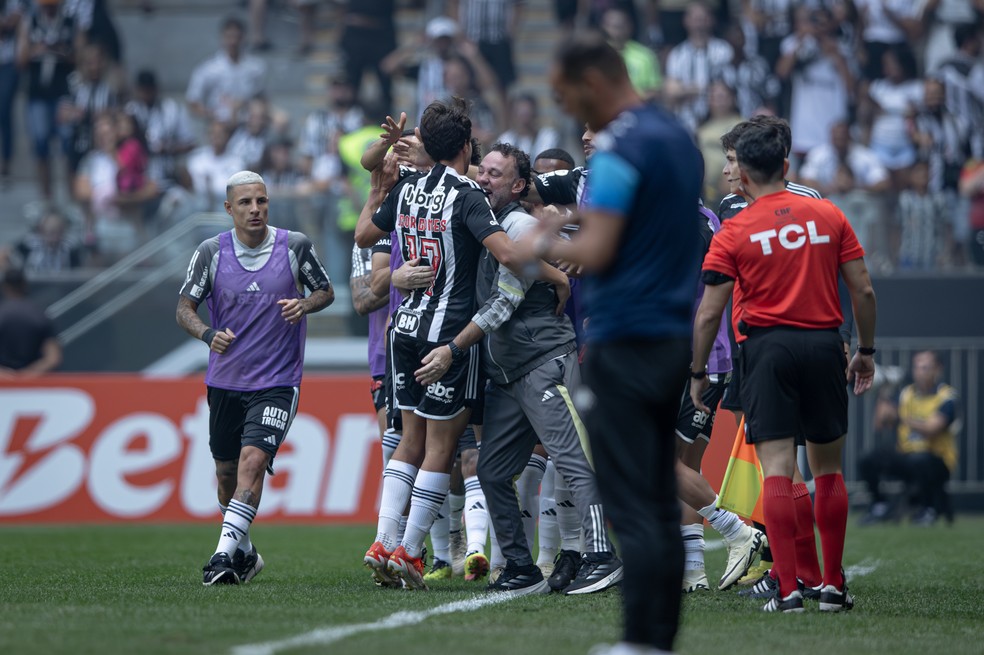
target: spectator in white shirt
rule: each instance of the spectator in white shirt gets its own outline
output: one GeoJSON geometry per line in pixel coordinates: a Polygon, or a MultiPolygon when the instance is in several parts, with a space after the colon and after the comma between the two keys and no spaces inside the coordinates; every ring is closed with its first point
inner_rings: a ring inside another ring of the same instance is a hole
{"type": "Polygon", "coordinates": [[[227,122],[236,122],[246,101],[264,90],[265,65],[262,60],[244,53],[243,44],[244,24],[236,18],[227,18],[221,28],[222,48],[216,55],[197,66],[192,73],[186,94],[190,109],[197,116],[207,119],[215,118],[227,122]]]}
{"type": "Polygon", "coordinates": [[[230,130],[227,124],[220,120],[214,118],[208,125],[208,135],[209,145],[198,148],[189,155],[187,162],[187,170],[198,205],[206,211],[223,211],[223,205],[226,195],[226,182],[234,173],[246,169],[242,158],[228,150],[230,130]]]}
{"type": "Polygon", "coordinates": [[[893,45],[919,41],[923,35],[925,28],[923,17],[926,0],[854,0],[863,29],[862,38],[864,46],[865,62],[863,73],[865,79],[872,80],[884,77],[882,54],[893,45]]]}
{"type": "Polygon", "coordinates": [[[540,126],[538,118],[538,104],[535,96],[527,92],[522,92],[514,95],[510,102],[509,113],[509,129],[498,137],[497,142],[512,144],[532,156],[545,150],[556,148],[560,146],[560,139],[556,130],[549,126],[540,126]]]}
{"type": "Polygon", "coordinates": [[[883,65],[884,77],[875,80],[869,85],[867,97],[863,98],[860,111],[862,123],[870,125],[869,145],[892,175],[894,188],[898,190],[903,187],[902,181],[908,177],[906,171],[916,160],[916,149],[909,135],[908,123],[923,102],[923,82],[917,78],[917,64],[910,48],[904,44],[892,46],[883,53],[883,65]]]}
{"type": "Polygon", "coordinates": [[[851,91],[854,87],[855,77],[848,60],[850,54],[835,34],[836,27],[828,11],[821,9],[813,10],[803,6],[797,9],[795,18],[796,32],[784,39],[781,45],[782,55],[776,67],[776,73],[782,80],[792,80],[790,126],[792,130],[792,153],[798,159],[815,147],[827,143],[832,125],[847,118],[851,91]]]}
{"type": "Polygon", "coordinates": [[[810,150],[800,170],[799,180],[801,184],[813,187],[842,210],[852,225],[869,259],[876,264],[889,264],[887,237],[882,194],[890,188],[891,184],[889,173],[872,150],[851,140],[848,121],[838,121],[830,129],[830,143],[820,145],[810,150]]]}

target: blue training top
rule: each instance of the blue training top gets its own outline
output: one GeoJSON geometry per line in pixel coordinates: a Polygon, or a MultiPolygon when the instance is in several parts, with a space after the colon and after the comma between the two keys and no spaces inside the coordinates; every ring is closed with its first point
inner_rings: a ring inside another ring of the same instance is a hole
{"type": "Polygon", "coordinates": [[[625,111],[594,137],[596,151],[592,159],[583,208],[613,214],[626,222],[616,257],[607,270],[587,277],[585,298],[590,318],[587,339],[595,343],[636,338],[689,338],[696,280],[699,273],[700,243],[698,224],[693,218],[699,197],[703,166],[699,152],[688,133],[672,115],[655,105],[644,104],[625,111]]]}

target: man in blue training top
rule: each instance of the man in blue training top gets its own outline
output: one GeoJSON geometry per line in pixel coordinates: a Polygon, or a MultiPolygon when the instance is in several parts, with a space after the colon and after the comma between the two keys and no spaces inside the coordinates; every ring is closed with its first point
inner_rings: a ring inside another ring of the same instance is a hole
{"type": "Polygon", "coordinates": [[[567,241],[552,234],[567,217],[547,220],[538,235],[525,242],[525,256],[559,259],[582,266],[586,274],[586,302],[591,321],[588,328],[583,391],[576,400],[586,419],[603,505],[621,545],[625,572],[623,581],[624,637],[610,652],[657,653],[671,651],[679,622],[683,560],[674,469],[676,439],[674,429],[689,358],[689,328],[700,250],[698,224],[692,218],[699,196],[702,165],[700,154],[683,127],[668,112],[645,102],[633,89],[620,55],[597,35],[585,35],[562,45],[550,74],[555,95],[565,111],[597,132],[585,202],[580,209],[580,230],[567,241]]]}

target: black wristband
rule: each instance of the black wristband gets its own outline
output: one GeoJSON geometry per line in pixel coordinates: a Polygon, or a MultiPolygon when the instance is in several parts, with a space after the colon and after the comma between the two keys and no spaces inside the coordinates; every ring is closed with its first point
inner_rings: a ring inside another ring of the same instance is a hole
{"type": "Polygon", "coordinates": [[[451,352],[452,358],[453,361],[457,361],[464,357],[466,353],[461,349],[452,341],[447,344],[451,352]]]}
{"type": "Polygon", "coordinates": [[[858,346],[857,351],[860,355],[870,356],[874,355],[877,349],[873,347],[866,347],[858,346]]]}
{"type": "Polygon", "coordinates": [[[707,373],[706,370],[696,371],[691,370],[690,375],[691,378],[697,380],[701,380],[707,377],[707,373]]]}
{"type": "Polygon", "coordinates": [[[211,343],[217,331],[212,328],[207,328],[205,332],[202,334],[201,339],[207,346],[211,347],[211,343]]]}

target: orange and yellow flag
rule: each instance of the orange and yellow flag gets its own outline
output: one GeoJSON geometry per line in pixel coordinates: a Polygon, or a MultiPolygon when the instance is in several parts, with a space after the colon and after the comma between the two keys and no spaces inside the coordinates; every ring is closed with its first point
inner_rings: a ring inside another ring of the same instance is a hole
{"type": "Polygon", "coordinates": [[[762,470],[753,445],[745,443],[745,424],[743,418],[738,427],[731,454],[722,482],[718,502],[718,507],[732,511],[745,518],[764,524],[763,504],[762,500],[763,480],[762,470]]]}

